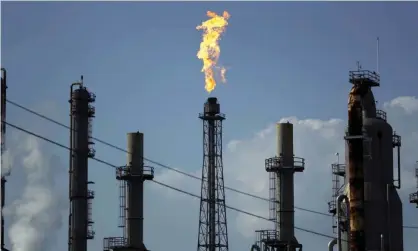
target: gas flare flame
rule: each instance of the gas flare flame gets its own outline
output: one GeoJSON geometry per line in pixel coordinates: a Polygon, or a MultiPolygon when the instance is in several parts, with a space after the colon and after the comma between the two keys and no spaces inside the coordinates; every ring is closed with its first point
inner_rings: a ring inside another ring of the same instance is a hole
{"type": "Polygon", "coordinates": [[[209,93],[215,89],[216,83],[214,71],[218,71],[222,82],[226,82],[225,73],[226,75],[226,68],[217,66],[217,62],[220,55],[220,47],[218,43],[221,35],[225,31],[230,15],[227,11],[224,11],[222,16],[218,15],[211,11],[207,11],[207,16],[211,18],[205,21],[200,25],[195,28],[203,31],[202,41],[200,44],[200,48],[197,54],[197,58],[203,61],[203,66],[201,71],[205,73],[205,89],[209,93]]]}

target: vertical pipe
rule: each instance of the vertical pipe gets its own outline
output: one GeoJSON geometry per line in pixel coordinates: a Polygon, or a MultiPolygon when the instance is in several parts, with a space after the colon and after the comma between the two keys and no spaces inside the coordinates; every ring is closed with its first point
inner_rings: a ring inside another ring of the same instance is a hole
{"type": "Polygon", "coordinates": [[[208,159],[209,157],[208,176],[208,181],[209,203],[209,247],[210,245],[209,251],[215,251],[216,231],[215,227],[216,217],[216,185],[215,154],[215,120],[208,120],[208,132],[209,154],[208,159]]]}
{"type": "Polygon", "coordinates": [[[5,230],[4,225],[5,225],[3,213],[3,209],[5,205],[5,187],[6,179],[5,177],[1,177],[1,211],[2,209],[1,216],[1,245],[2,251],[5,247],[5,230]]]}
{"type": "MultiPolygon", "coordinates": [[[[337,239],[335,239],[331,240],[328,244],[328,251],[333,251],[333,249],[336,243],[337,243],[337,239]]],[[[342,250],[337,250],[340,251],[342,250]]]]}
{"type": "Polygon", "coordinates": [[[381,242],[380,247],[381,245],[380,251],[385,251],[384,242],[384,236],[382,233],[380,237],[381,237],[381,242]]]}
{"type": "Polygon", "coordinates": [[[391,228],[391,204],[390,197],[392,185],[391,184],[387,184],[386,189],[387,208],[387,220],[388,228],[387,226],[388,232],[388,250],[392,250],[392,244],[391,237],[392,239],[391,228]]]}
{"type": "Polygon", "coordinates": [[[341,224],[341,215],[342,217],[341,208],[342,202],[345,201],[346,203],[347,209],[347,213],[349,209],[348,198],[346,195],[339,195],[337,198],[336,204],[337,216],[337,237],[338,251],[342,251],[342,240],[341,233],[342,235],[341,224]]]}
{"type": "Polygon", "coordinates": [[[350,92],[349,98],[348,113],[348,162],[349,190],[350,208],[349,212],[350,228],[350,251],[365,251],[366,244],[365,243],[364,218],[364,179],[363,160],[364,156],[363,147],[363,122],[361,98],[368,91],[362,86],[358,85],[354,85],[350,92]]]}
{"type": "Polygon", "coordinates": [[[401,165],[400,158],[401,160],[400,153],[400,147],[398,144],[397,149],[397,174],[398,178],[397,176],[398,183],[396,187],[396,188],[400,189],[401,187],[401,165]]]}
{"type": "Polygon", "coordinates": [[[284,168],[277,175],[277,194],[276,201],[281,201],[277,208],[277,217],[279,224],[278,228],[280,233],[279,240],[289,242],[293,241],[294,235],[294,173],[293,166],[294,168],[293,139],[293,125],[290,123],[279,123],[277,126],[277,152],[278,156],[282,157],[282,163],[284,168]]]}
{"type": "MultiPolygon", "coordinates": [[[[5,150],[5,141],[6,129],[6,125],[4,122],[6,119],[6,101],[7,77],[7,73],[5,69],[1,68],[2,73],[1,80],[1,135],[1,154],[3,154],[5,150]]],[[[8,174],[2,174],[1,177],[1,249],[3,250],[5,247],[5,224],[3,212],[3,209],[5,205],[5,197],[6,181],[6,177],[4,177],[8,174]]],[[[1,158],[1,163],[3,166],[3,158],[1,158]]]]}
{"type": "Polygon", "coordinates": [[[127,201],[126,228],[128,245],[134,248],[140,248],[143,244],[143,182],[142,178],[143,172],[143,141],[144,135],[139,132],[127,134],[127,152],[128,150],[127,159],[128,171],[130,171],[131,178],[127,180],[127,192],[126,197],[127,201]]]}
{"type": "Polygon", "coordinates": [[[379,37],[377,37],[377,48],[376,63],[376,68],[377,66],[376,72],[379,73],[379,51],[380,53],[379,48],[380,50],[379,45],[379,37]]]}

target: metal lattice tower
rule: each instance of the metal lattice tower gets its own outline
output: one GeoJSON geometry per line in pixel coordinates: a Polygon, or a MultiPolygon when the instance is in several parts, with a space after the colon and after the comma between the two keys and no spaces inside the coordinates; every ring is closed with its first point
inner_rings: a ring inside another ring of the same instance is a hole
{"type": "Polygon", "coordinates": [[[92,218],[92,200],[94,197],[94,192],[88,189],[88,185],[93,183],[88,180],[88,159],[94,157],[95,151],[92,146],[94,143],[92,140],[92,119],[95,114],[95,109],[90,103],[95,102],[95,95],[87,90],[83,85],[83,76],[80,82],[71,84],[70,114],[70,148],[69,191],[70,207],[69,218],[68,251],[87,251],[87,239],[94,239],[94,232],[92,228],[93,223],[92,218]]]}
{"type": "Polygon", "coordinates": [[[201,197],[200,208],[198,244],[197,251],[228,251],[227,221],[226,216],[225,197],[223,171],[222,152],[222,122],[225,118],[224,114],[220,113],[220,106],[216,98],[210,96],[204,106],[204,113],[199,114],[199,118],[203,120],[203,134],[204,158],[202,172],[201,197]]]}
{"type": "Polygon", "coordinates": [[[413,203],[417,205],[417,209],[418,207],[418,160],[415,165],[415,174],[417,182],[417,192],[413,193],[410,194],[410,203],[413,203]]]}

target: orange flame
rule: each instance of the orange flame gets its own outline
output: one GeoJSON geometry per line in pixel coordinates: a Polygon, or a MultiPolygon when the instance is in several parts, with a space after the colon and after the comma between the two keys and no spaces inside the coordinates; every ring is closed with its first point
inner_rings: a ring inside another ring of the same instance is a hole
{"type": "Polygon", "coordinates": [[[216,81],[214,77],[214,70],[218,70],[222,82],[226,82],[225,76],[226,70],[224,67],[218,67],[217,63],[220,53],[220,47],[218,43],[221,35],[225,30],[228,24],[227,20],[229,19],[230,15],[227,11],[224,11],[222,17],[213,12],[207,10],[207,15],[210,19],[206,21],[202,22],[203,23],[195,28],[198,30],[203,30],[203,36],[202,41],[200,44],[200,48],[197,54],[197,57],[202,60],[203,64],[202,71],[205,75],[205,89],[209,93],[215,89],[216,85],[216,81]]]}

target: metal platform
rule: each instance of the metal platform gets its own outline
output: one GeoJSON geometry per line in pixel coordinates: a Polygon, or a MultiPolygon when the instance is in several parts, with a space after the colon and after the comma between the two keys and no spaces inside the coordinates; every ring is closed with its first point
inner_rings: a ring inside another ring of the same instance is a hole
{"type": "Polygon", "coordinates": [[[289,242],[280,240],[279,232],[275,230],[258,230],[256,231],[257,239],[255,245],[258,246],[260,251],[278,251],[297,250],[301,251],[302,247],[303,246],[296,241],[293,241],[289,242]]]}
{"type": "Polygon", "coordinates": [[[367,70],[362,70],[360,69],[356,71],[350,71],[349,74],[349,82],[353,84],[354,85],[365,85],[369,87],[376,87],[380,86],[380,77],[378,73],[367,70]]]}
{"type": "Polygon", "coordinates": [[[380,119],[384,121],[387,121],[387,113],[385,111],[377,109],[376,112],[376,118],[380,119]]]}
{"type": "Polygon", "coordinates": [[[154,168],[150,166],[144,166],[143,168],[143,172],[138,174],[139,173],[132,173],[130,167],[125,165],[126,166],[123,166],[116,168],[116,179],[119,180],[126,180],[134,178],[139,178],[143,180],[152,180],[154,177],[154,168]]]}
{"type": "Polygon", "coordinates": [[[418,208],[418,192],[417,192],[415,193],[410,194],[409,201],[410,199],[410,203],[416,203],[418,208]]]}
{"type": "Polygon", "coordinates": [[[265,168],[267,172],[281,172],[279,171],[294,169],[292,170],[296,172],[300,172],[304,171],[305,167],[305,162],[304,158],[294,157],[293,158],[293,166],[286,166],[282,163],[284,163],[284,157],[280,156],[281,157],[275,157],[269,158],[265,160],[265,168]]]}

